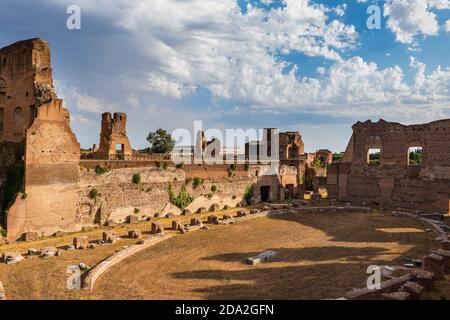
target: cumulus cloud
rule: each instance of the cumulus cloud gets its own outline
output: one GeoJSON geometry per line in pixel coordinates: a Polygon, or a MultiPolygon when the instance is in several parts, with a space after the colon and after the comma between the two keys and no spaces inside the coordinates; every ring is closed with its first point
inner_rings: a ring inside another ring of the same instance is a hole
{"type": "Polygon", "coordinates": [[[445,30],[448,32],[450,32],[450,19],[446,21],[445,26],[445,30]]]}
{"type": "Polygon", "coordinates": [[[434,36],[438,34],[439,28],[438,21],[435,13],[430,10],[433,9],[441,10],[450,8],[450,0],[387,0],[384,6],[384,14],[387,18],[387,25],[394,33],[398,42],[410,44],[414,42],[415,37],[419,35],[428,36],[434,36]]]}
{"type": "MultiPolygon", "coordinates": [[[[417,105],[424,104],[431,110],[435,103],[449,102],[448,69],[438,68],[429,74],[415,62],[410,65],[418,73],[414,85],[405,84],[403,70],[397,66],[381,69],[374,63],[366,61],[362,57],[344,58],[342,54],[354,48],[359,36],[354,26],[348,25],[337,19],[330,19],[329,12],[341,14],[347,7],[331,8],[305,0],[284,0],[284,6],[269,9],[254,2],[247,3],[245,13],[235,0],[214,1],[210,0],[155,0],[151,1],[101,0],[93,6],[92,1],[78,0],[83,11],[104,17],[110,16],[110,23],[127,33],[129,44],[141,52],[147,62],[135,70],[121,76],[128,88],[184,103],[183,99],[204,89],[210,93],[213,105],[232,105],[241,110],[260,110],[272,112],[301,111],[339,115],[371,115],[375,113],[392,114],[396,112],[424,112],[417,105]],[[327,60],[331,66],[317,68],[318,78],[299,76],[302,66],[286,62],[282,57],[293,52],[327,60]]],[[[385,6],[388,27],[395,33],[398,41],[410,44],[410,48],[415,48],[414,40],[417,35],[436,35],[438,28],[436,17],[430,8],[441,9],[448,5],[448,0],[388,0],[385,6]]],[[[76,108],[96,112],[102,111],[104,107],[111,109],[111,105],[94,97],[76,92],[70,92],[76,108]]],[[[139,106],[135,96],[127,96],[129,106],[139,106]]],[[[51,0],[58,4],[73,2],[68,0],[51,0]]],[[[260,3],[266,5],[272,2],[267,0],[260,3]]]]}

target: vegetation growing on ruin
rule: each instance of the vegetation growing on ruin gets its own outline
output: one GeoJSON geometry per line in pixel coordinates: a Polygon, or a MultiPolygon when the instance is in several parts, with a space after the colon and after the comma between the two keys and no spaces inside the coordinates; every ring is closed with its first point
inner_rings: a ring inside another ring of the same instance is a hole
{"type": "Polygon", "coordinates": [[[99,194],[97,189],[91,189],[89,193],[89,197],[94,200],[98,197],[99,194]]]}
{"type": "Polygon", "coordinates": [[[139,214],[140,213],[140,209],[138,208],[134,208],[134,214],[139,214]]]}
{"type": "Polygon", "coordinates": [[[104,174],[108,172],[108,168],[104,167],[97,166],[95,170],[96,174],[100,175],[104,174]]]}
{"type": "Polygon", "coordinates": [[[316,157],[312,163],[311,162],[311,167],[316,168],[324,168],[325,166],[325,165],[321,159],[317,158],[316,157]]]}
{"type": "Polygon", "coordinates": [[[141,182],[141,177],[140,173],[135,173],[132,178],[133,185],[134,184],[139,185],[141,182]]]}
{"type": "Polygon", "coordinates": [[[23,183],[24,169],[23,162],[19,162],[14,164],[10,165],[6,168],[6,180],[4,185],[2,207],[4,211],[12,205],[16,195],[23,190],[23,183]]]}
{"type": "Polygon", "coordinates": [[[211,191],[213,192],[217,192],[217,186],[216,185],[212,185],[211,187],[211,191]]]}
{"type": "Polygon", "coordinates": [[[175,141],[172,137],[167,131],[160,128],[154,132],[150,132],[146,140],[151,144],[151,147],[145,150],[146,152],[151,153],[161,154],[170,153],[173,149],[175,145],[175,141]]]}
{"type": "Polygon", "coordinates": [[[211,199],[213,196],[212,192],[211,194],[210,192],[207,196],[208,199],[211,199]]]}
{"type": "Polygon", "coordinates": [[[248,186],[247,186],[245,191],[244,193],[244,197],[247,203],[250,204],[251,199],[253,198],[254,190],[254,185],[250,185],[248,186]]]}
{"type": "Polygon", "coordinates": [[[199,187],[203,182],[203,181],[204,180],[199,177],[194,177],[193,181],[193,185],[194,189],[199,187]]]}
{"type": "Polygon", "coordinates": [[[184,163],[183,162],[181,163],[176,164],[176,168],[178,169],[182,169],[184,167],[184,163]]]}
{"type": "Polygon", "coordinates": [[[177,195],[172,185],[169,185],[168,190],[169,195],[171,203],[176,206],[180,209],[182,210],[188,206],[193,201],[193,197],[188,193],[184,185],[180,191],[177,195]]]}
{"type": "Polygon", "coordinates": [[[343,158],[344,154],[344,152],[339,152],[341,153],[333,153],[332,158],[333,163],[343,158]]]}

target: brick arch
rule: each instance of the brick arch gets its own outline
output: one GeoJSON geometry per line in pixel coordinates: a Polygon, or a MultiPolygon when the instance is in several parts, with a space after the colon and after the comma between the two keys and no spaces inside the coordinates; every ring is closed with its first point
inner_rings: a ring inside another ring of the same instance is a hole
{"type": "Polygon", "coordinates": [[[404,148],[405,159],[407,166],[409,163],[409,148],[414,147],[421,147],[422,149],[422,166],[426,165],[427,160],[426,159],[427,147],[425,141],[421,139],[411,139],[413,140],[408,140],[404,148]]]}
{"type": "Polygon", "coordinates": [[[16,107],[13,112],[13,133],[16,134],[23,134],[24,128],[24,113],[22,108],[20,107],[16,107]]]}

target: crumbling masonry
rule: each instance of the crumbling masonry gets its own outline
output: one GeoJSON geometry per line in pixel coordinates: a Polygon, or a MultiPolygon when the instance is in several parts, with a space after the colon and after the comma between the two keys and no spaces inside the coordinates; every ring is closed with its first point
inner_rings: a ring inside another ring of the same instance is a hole
{"type": "Polygon", "coordinates": [[[418,125],[404,125],[381,120],[375,123],[368,121],[363,123],[357,122],[353,127],[353,134],[342,159],[329,167],[327,181],[329,196],[350,201],[367,201],[426,211],[432,210],[445,213],[449,213],[450,185],[450,120],[444,120],[418,125]],[[411,147],[416,148],[422,148],[422,163],[418,165],[410,164],[409,156],[411,147]],[[372,164],[369,160],[370,149],[379,151],[380,155],[379,163],[372,164]]]}

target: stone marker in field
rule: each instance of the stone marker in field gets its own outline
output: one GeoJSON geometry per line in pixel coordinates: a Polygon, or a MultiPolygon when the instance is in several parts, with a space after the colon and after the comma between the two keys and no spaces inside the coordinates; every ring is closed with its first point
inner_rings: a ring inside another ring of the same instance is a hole
{"type": "Polygon", "coordinates": [[[140,239],[142,235],[142,234],[141,230],[130,230],[128,233],[128,237],[132,239],[140,239]]]}
{"type": "Polygon", "coordinates": [[[277,254],[275,251],[270,250],[265,252],[264,252],[257,255],[253,257],[247,258],[245,262],[248,264],[253,265],[255,265],[261,262],[270,260],[274,258],[277,254]]]}
{"type": "Polygon", "coordinates": [[[156,222],[152,222],[151,227],[151,234],[162,234],[164,233],[164,229],[160,223],[156,222]]]}
{"type": "Polygon", "coordinates": [[[73,244],[76,250],[83,250],[88,248],[89,242],[88,237],[84,236],[82,237],[75,237],[73,240],[73,244]]]}
{"type": "Polygon", "coordinates": [[[117,237],[115,233],[113,232],[103,232],[103,236],[102,238],[105,243],[108,243],[113,244],[117,241],[117,237]]]}
{"type": "Polygon", "coordinates": [[[202,221],[198,218],[192,218],[191,221],[191,226],[201,226],[203,225],[202,221]]]}
{"type": "Polygon", "coordinates": [[[183,222],[177,221],[179,220],[175,220],[173,221],[172,222],[172,230],[178,231],[179,230],[183,229],[184,227],[182,223],[183,222]]]}
{"type": "Polygon", "coordinates": [[[245,217],[247,216],[247,212],[242,210],[241,210],[237,212],[237,217],[245,217]]]}
{"type": "Polygon", "coordinates": [[[219,221],[217,216],[215,215],[210,215],[209,217],[208,215],[207,222],[210,224],[218,224],[219,221]]]}

